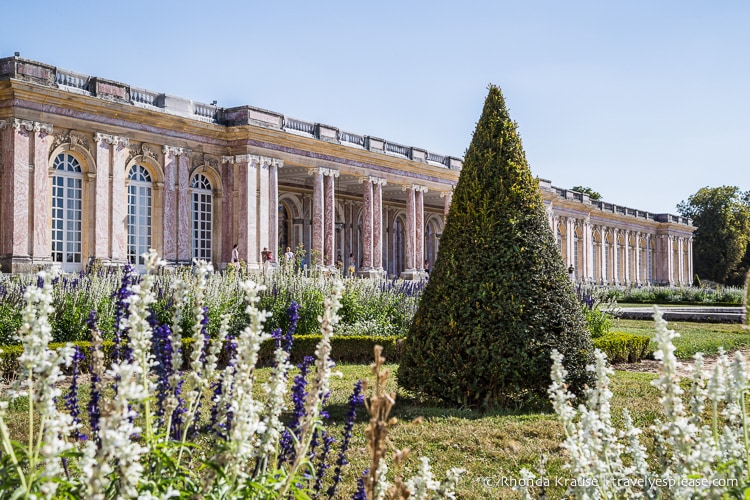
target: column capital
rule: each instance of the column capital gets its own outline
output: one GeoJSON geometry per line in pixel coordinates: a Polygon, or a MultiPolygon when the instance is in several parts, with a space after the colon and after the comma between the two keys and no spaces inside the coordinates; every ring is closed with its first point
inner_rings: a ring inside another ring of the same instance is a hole
{"type": "Polygon", "coordinates": [[[236,162],[238,162],[240,161],[235,159],[238,157],[233,156],[229,155],[231,156],[222,156],[221,159],[221,164],[228,163],[232,164],[236,162]]]}
{"type": "Polygon", "coordinates": [[[129,139],[125,137],[101,133],[98,132],[94,134],[94,140],[97,144],[103,141],[110,145],[120,145],[127,146],[129,143],[129,139]]]}
{"type": "Polygon", "coordinates": [[[428,189],[427,186],[416,184],[405,184],[407,185],[402,185],[402,191],[412,190],[416,192],[428,193],[428,189]]]}
{"type": "MultiPolygon", "coordinates": [[[[53,126],[50,124],[46,124],[34,121],[15,119],[9,120],[6,121],[15,129],[23,129],[29,132],[33,131],[38,132],[43,131],[48,134],[52,134],[53,126]]],[[[0,128],[5,128],[5,125],[1,125],[0,128]]]]}
{"type": "Polygon", "coordinates": [[[314,167],[312,168],[308,168],[308,175],[317,175],[328,176],[339,177],[339,171],[335,169],[328,168],[322,167],[314,167]]]}
{"type": "MultiPolygon", "coordinates": [[[[453,192],[451,191],[441,191],[440,194],[440,198],[444,198],[450,196],[452,196],[453,192]]],[[[551,207],[546,207],[546,211],[550,212],[552,211],[551,207]]]]}
{"type": "Polygon", "coordinates": [[[259,160],[260,159],[256,156],[248,154],[241,154],[243,155],[227,156],[222,158],[227,158],[229,163],[246,163],[255,167],[259,160]]]}
{"type": "Polygon", "coordinates": [[[164,145],[162,149],[162,150],[165,155],[169,155],[170,154],[176,156],[180,156],[186,153],[188,151],[184,148],[166,145],[164,145]]]}
{"type": "Polygon", "coordinates": [[[359,177],[358,182],[361,184],[368,182],[372,183],[374,185],[386,185],[387,183],[386,179],[368,175],[369,176],[363,176],[359,177]]]}

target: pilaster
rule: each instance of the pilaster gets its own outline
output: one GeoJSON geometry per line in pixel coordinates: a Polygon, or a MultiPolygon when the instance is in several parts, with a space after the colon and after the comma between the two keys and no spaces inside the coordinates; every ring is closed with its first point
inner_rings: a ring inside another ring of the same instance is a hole
{"type": "Polygon", "coordinates": [[[40,124],[35,121],[33,139],[33,174],[31,191],[32,195],[30,202],[33,208],[33,224],[31,248],[31,255],[34,265],[47,265],[51,263],[51,200],[49,170],[49,151],[54,137],[52,133],[52,124],[40,124]]]}
{"type": "Polygon", "coordinates": [[[192,262],[191,239],[191,202],[190,181],[189,177],[190,173],[190,155],[188,150],[180,149],[177,159],[176,183],[177,211],[177,233],[176,237],[177,245],[177,262],[184,264],[189,264],[192,262]]]}
{"type": "Polygon", "coordinates": [[[7,121],[0,121],[3,135],[3,170],[1,191],[0,210],[2,214],[2,235],[0,263],[4,272],[25,272],[32,271],[32,264],[29,252],[29,236],[28,231],[30,226],[29,211],[29,194],[31,133],[33,126],[28,127],[25,123],[20,120],[11,119],[7,121]]]}
{"type": "Polygon", "coordinates": [[[178,183],[177,179],[178,161],[179,156],[183,154],[183,149],[170,146],[163,146],[162,150],[164,155],[164,174],[165,178],[164,185],[163,231],[163,258],[169,262],[177,262],[177,231],[178,227],[177,202],[177,189],[178,183]]]}

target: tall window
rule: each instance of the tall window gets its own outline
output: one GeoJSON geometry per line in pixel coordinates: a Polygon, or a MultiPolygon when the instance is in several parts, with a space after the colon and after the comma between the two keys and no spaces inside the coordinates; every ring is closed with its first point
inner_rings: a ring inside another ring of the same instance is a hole
{"type": "Polygon", "coordinates": [[[140,269],[145,265],[142,255],[147,252],[151,247],[152,217],[152,180],[151,175],[147,169],[140,165],[135,165],[130,168],[128,191],[128,258],[131,264],[140,269]]]}
{"type": "Polygon", "coordinates": [[[80,163],[71,154],[62,153],[55,158],[53,165],[54,174],[52,178],[52,261],[60,264],[64,271],[75,271],[81,269],[82,259],[82,186],[83,176],[80,163]]]}
{"type": "Polygon", "coordinates": [[[210,182],[203,174],[198,174],[193,178],[192,185],[192,239],[193,257],[201,260],[211,261],[212,255],[212,204],[213,200],[212,187],[210,182]]]}

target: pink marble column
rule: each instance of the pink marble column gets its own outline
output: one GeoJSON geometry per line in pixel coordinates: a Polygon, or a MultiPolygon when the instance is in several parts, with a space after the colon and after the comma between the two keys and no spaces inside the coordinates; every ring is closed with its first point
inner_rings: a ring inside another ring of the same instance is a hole
{"type": "Polygon", "coordinates": [[[281,160],[273,159],[269,167],[269,230],[269,250],[273,252],[276,262],[280,262],[278,235],[278,173],[278,169],[283,163],[281,160]]]}
{"type": "Polygon", "coordinates": [[[334,267],[335,251],[335,187],[334,183],[335,177],[334,172],[329,170],[328,175],[324,176],[325,192],[325,204],[324,208],[325,222],[324,226],[325,242],[325,257],[324,262],[327,267],[334,267]]]}
{"type": "Polygon", "coordinates": [[[231,255],[232,249],[237,240],[234,232],[235,222],[234,197],[234,156],[222,156],[221,172],[222,182],[224,190],[224,195],[221,200],[222,222],[221,235],[222,233],[222,253],[219,260],[222,264],[231,262],[231,255]]]}
{"type": "Polygon", "coordinates": [[[178,149],[170,146],[163,146],[164,160],[164,173],[165,177],[164,186],[163,238],[164,244],[164,259],[171,262],[176,262],[177,258],[177,197],[176,193],[177,177],[178,149]]]}
{"type": "Polygon", "coordinates": [[[313,177],[312,217],[312,224],[311,265],[324,265],[324,205],[325,203],[323,173],[321,169],[316,169],[310,172],[313,177]]]}
{"type": "Polygon", "coordinates": [[[407,220],[405,248],[405,272],[412,272],[416,270],[415,259],[416,237],[416,211],[415,186],[404,186],[407,192],[406,201],[406,218],[407,220]]]}
{"type": "Polygon", "coordinates": [[[129,151],[127,147],[129,139],[121,137],[113,137],[112,152],[112,201],[111,206],[112,220],[111,243],[111,258],[113,262],[124,264],[127,260],[127,219],[128,215],[127,192],[127,181],[126,162],[129,151]]]}
{"type": "Polygon", "coordinates": [[[188,263],[192,261],[191,240],[191,204],[190,181],[189,177],[190,173],[190,161],[189,154],[185,151],[180,150],[177,159],[177,170],[176,174],[177,180],[177,259],[179,262],[188,263]]]}
{"type": "Polygon", "coordinates": [[[33,124],[15,119],[10,121],[4,127],[3,150],[2,201],[2,256],[4,272],[16,272],[21,261],[30,262],[28,244],[29,212],[29,195],[30,132],[33,128],[33,124]]]}
{"type": "Polygon", "coordinates": [[[260,251],[265,248],[274,253],[274,259],[277,259],[276,249],[272,248],[269,242],[270,201],[269,196],[270,189],[269,186],[269,170],[272,159],[265,157],[260,157],[258,169],[258,192],[259,196],[258,200],[257,211],[258,246],[260,251]]]}
{"type": "Polygon", "coordinates": [[[248,155],[239,155],[235,157],[238,178],[238,231],[237,240],[240,259],[245,261],[250,268],[258,269],[259,265],[258,261],[257,234],[257,170],[259,166],[257,157],[252,157],[248,155]]]}
{"type": "Polygon", "coordinates": [[[35,262],[49,262],[51,258],[51,202],[49,168],[49,151],[53,139],[51,125],[41,125],[39,130],[34,134],[34,162],[33,185],[33,197],[31,201],[33,205],[33,225],[32,256],[35,262]]]}
{"type": "Polygon", "coordinates": [[[618,239],[619,229],[613,229],[612,234],[613,238],[613,243],[612,248],[613,248],[612,271],[612,276],[611,283],[615,285],[620,285],[619,262],[620,258],[619,254],[619,250],[618,239]]]}
{"type": "Polygon", "coordinates": [[[100,133],[94,134],[96,170],[96,177],[93,182],[93,190],[94,242],[92,252],[93,257],[107,260],[111,259],[110,240],[110,218],[112,214],[110,208],[110,194],[112,151],[112,136],[100,133]]]}
{"type": "Polygon", "coordinates": [[[424,199],[424,194],[428,188],[421,186],[415,191],[415,266],[417,270],[422,271],[424,270],[424,199]]]}
{"type": "Polygon", "coordinates": [[[380,179],[374,184],[373,207],[373,267],[379,271],[383,271],[383,220],[382,197],[382,187],[385,183],[385,179],[380,179]]]}
{"type": "Polygon", "coordinates": [[[362,270],[370,270],[373,266],[373,184],[370,178],[368,177],[362,179],[364,187],[363,192],[362,230],[362,243],[363,247],[362,256],[362,270]]]}
{"type": "Polygon", "coordinates": [[[444,198],[444,216],[447,216],[449,212],[450,207],[452,200],[452,191],[449,191],[445,192],[441,192],[441,197],[444,198]]]}

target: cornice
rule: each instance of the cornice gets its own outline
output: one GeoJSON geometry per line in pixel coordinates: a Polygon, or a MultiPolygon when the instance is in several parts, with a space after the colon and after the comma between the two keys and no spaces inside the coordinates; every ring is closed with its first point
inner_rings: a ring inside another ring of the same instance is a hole
{"type": "MultiPolygon", "coordinates": [[[[263,149],[271,153],[275,151],[282,152],[292,157],[278,160],[294,164],[293,157],[324,161],[389,174],[394,173],[425,182],[455,185],[459,175],[459,171],[346,146],[287,133],[283,131],[248,125],[227,127],[83,95],[70,100],[70,94],[53,88],[41,87],[25,82],[14,80],[3,84],[11,86],[12,99],[5,104],[15,111],[27,110],[28,114],[43,113],[54,118],[55,126],[95,132],[105,131],[111,135],[126,136],[134,142],[165,143],[183,144],[192,142],[236,151],[250,147],[263,149]]],[[[284,163],[276,163],[279,168],[284,163]]]]}

